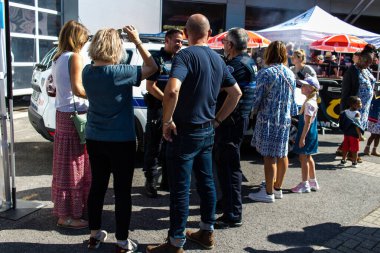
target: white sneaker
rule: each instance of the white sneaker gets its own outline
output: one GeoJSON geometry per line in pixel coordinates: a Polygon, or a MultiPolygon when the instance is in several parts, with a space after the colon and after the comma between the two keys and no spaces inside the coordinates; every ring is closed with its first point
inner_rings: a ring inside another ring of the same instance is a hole
{"type": "Polygon", "coordinates": [[[108,235],[107,231],[103,230],[99,230],[95,237],[90,237],[90,239],[88,241],[88,249],[97,249],[101,246],[99,245],[106,240],[108,235]]]}
{"type": "Polygon", "coordinates": [[[317,180],[311,181],[310,179],[309,183],[311,191],[317,191],[321,188],[320,187],[318,183],[317,180]]]}
{"type": "Polygon", "coordinates": [[[275,199],[282,199],[283,198],[283,194],[282,190],[278,190],[278,191],[274,189],[274,195],[275,199]]]}
{"type": "Polygon", "coordinates": [[[136,252],[138,248],[138,244],[133,241],[129,239],[125,240],[127,241],[118,241],[117,243],[117,247],[116,252],[122,252],[129,253],[136,252]]]}
{"type": "Polygon", "coordinates": [[[308,181],[304,182],[299,183],[296,187],[295,187],[290,190],[294,193],[310,193],[311,191],[311,189],[308,181]]]}
{"type": "Polygon", "coordinates": [[[271,203],[275,202],[275,199],[274,194],[268,195],[270,194],[267,194],[265,189],[260,189],[260,191],[256,193],[250,193],[248,196],[248,198],[254,201],[260,202],[271,203]]]}

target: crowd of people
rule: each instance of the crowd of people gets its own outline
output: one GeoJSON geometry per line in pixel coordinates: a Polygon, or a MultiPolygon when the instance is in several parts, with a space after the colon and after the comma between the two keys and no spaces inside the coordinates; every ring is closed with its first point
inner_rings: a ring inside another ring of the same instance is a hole
{"type": "MultiPolygon", "coordinates": [[[[224,56],[220,56],[206,45],[211,32],[209,20],[201,14],[193,14],[187,21],[184,31],[174,29],[166,32],[164,48],[152,55],[147,51],[133,26],[125,26],[123,30],[142,56],[144,64],[140,67],[122,63],[124,52],[118,31],[114,29],[101,29],[94,35],[88,51],[93,63],[84,66],[79,53],[89,38],[88,30],[78,22],[69,21],[62,28],[59,37],[58,51],[53,62],[53,79],[57,87],[56,111],[56,131],[54,147],[52,193],[53,213],[58,217],[57,226],[75,229],[90,228],[88,248],[96,250],[107,238],[107,231],[102,230],[102,212],[105,195],[112,172],[115,197],[116,252],[136,252],[138,244],[129,238],[129,228],[132,207],[131,194],[136,143],[132,102],[132,86],[138,86],[145,78],[148,93],[145,97],[147,108],[147,120],[144,158],[145,190],[147,197],[156,198],[160,175],[162,175],[161,190],[170,191],[170,221],[167,239],[163,244],[147,246],[146,253],[182,252],[186,239],[196,242],[205,249],[212,249],[215,245],[214,229],[223,229],[241,226],[243,222],[241,187],[243,177],[240,165],[240,147],[252,110],[257,116],[251,144],[264,158],[265,180],[259,192],[249,194],[249,198],[255,201],[271,203],[283,198],[282,187],[288,166],[288,150],[289,134],[292,117],[298,117],[299,125],[294,152],[298,154],[301,165],[301,182],[291,190],[297,193],[306,193],[319,190],[313,157],[318,149],[317,113],[318,109],[317,98],[320,87],[315,70],[306,64],[306,56],[304,50],[294,50],[290,56],[286,45],[280,41],[273,41],[265,51],[263,57],[264,65],[259,72],[255,62],[247,53],[248,36],[243,28],[231,28],[223,40],[224,56]],[[189,211],[189,194],[192,172],[195,177],[200,200],[200,229],[196,231],[185,230],[189,211]],[[74,111],[87,114],[86,144],[81,144],[73,122],[70,118],[74,111]],[[296,84],[301,85],[301,92],[307,98],[300,109],[295,102],[296,84]],[[222,215],[217,218],[215,213],[217,202],[221,205],[222,215]],[[181,50],[184,35],[188,40],[189,46],[181,50]],[[288,61],[295,65],[289,69],[288,61]]],[[[342,129],[344,133],[342,165],[346,164],[346,158],[349,151],[356,166],[359,139],[363,139],[362,134],[369,120],[368,128],[372,133],[365,148],[365,154],[379,155],[376,150],[380,137],[379,103],[372,103],[374,78],[367,68],[373,59],[373,49],[366,49],[358,55],[359,61],[346,71],[343,81],[342,106],[342,129]],[[370,154],[370,146],[373,141],[375,146],[370,154]]]]}

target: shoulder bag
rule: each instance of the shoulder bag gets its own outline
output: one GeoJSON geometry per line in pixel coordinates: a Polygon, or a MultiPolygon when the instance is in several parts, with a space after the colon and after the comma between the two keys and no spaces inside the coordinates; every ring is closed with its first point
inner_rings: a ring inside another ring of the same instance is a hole
{"type": "MultiPolygon", "coordinates": [[[[85,130],[87,121],[87,113],[81,114],[78,113],[76,106],[75,100],[75,96],[73,93],[74,108],[74,112],[71,118],[73,121],[78,134],[80,140],[80,144],[86,144],[85,130]]],[[[70,69],[71,55],[68,62],[69,73],[70,73],[70,69]]],[[[70,80],[71,89],[72,87],[71,81],[70,80]]]]}

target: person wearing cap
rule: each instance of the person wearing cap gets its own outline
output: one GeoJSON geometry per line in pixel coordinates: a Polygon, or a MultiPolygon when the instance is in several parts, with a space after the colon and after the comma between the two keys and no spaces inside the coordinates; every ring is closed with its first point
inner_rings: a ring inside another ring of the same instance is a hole
{"type": "Polygon", "coordinates": [[[316,179],[315,167],[315,163],[311,155],[317,153],[318,149],[318,137],[317,122],[316,118],[318,109],[317,101],[317,97],[320,85],[316,77],[307,76],[304,80],[298,80],[298,83],[302,85],[301,90],[302,94],[306,96],[306,99],[300,111],[299,116],[298,130],[293,151],[294,153],[299,154],[299,159],[301,164],[302,180],[297,186],[291,189],[294,193],[307,193],[319,190],[319,185],[316,179]]]}

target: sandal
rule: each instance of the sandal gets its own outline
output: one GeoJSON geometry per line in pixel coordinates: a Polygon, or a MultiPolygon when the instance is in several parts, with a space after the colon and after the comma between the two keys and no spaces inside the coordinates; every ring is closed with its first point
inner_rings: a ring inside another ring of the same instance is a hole
{"type": "Polygon", "coordinates": [[[88,222],[82,219],[78,219],[66,218],[63,223],[58,223],[57,221],[57,226],[62,228],[75,229],[83,229],[88,227],[88,222]]]}

